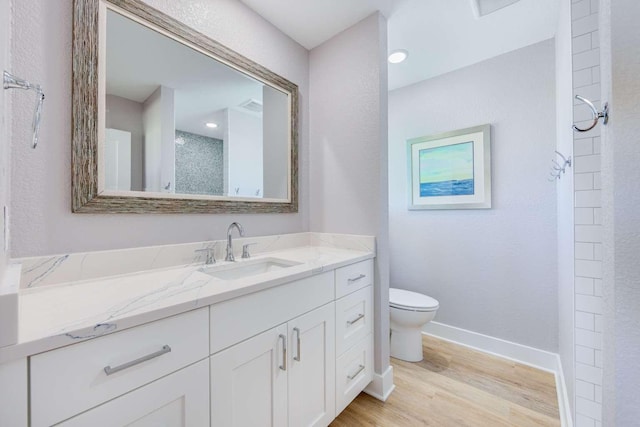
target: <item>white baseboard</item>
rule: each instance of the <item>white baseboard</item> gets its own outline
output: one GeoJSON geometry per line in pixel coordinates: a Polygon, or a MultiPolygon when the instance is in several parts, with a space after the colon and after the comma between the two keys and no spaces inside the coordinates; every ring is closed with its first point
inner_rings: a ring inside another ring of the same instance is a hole
{"type": "Polygon", "coordinates": [[[512,360],[550,372],[555,373],[557,369],[557,354],[482,334],[432,321],[426,324],[423,329],[423,333],[481,351],[487,353],[512,360]]]}
{"type": "Polygon", "coordinates": [[[558,354],[493,337],[467,330],[432,321],[427,324],[423,329],[424,334],[448,341],[486,353],[511,360],[553,373],[555,375],[561,423],[562,427],[573,427],[572,419],[565,381],[560,358],[558,354]]]}
{"type": "Polygon", "coordinates": [[[381,401],[386,401],[395,388],[393,381],[393,367],[389,365],[383,374],[378,374],[374,372],[372,382],[365,388],[364,392],[381,401]]]}

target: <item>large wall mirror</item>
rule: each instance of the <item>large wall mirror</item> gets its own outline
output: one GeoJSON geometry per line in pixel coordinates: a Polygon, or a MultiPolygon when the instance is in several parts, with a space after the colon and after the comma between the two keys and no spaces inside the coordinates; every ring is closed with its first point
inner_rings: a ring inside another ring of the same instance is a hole
{"type": "Polygon", "coordinates": [[[160,12],[137,0],[74,0],[73,72],[73,119],[72,184],[74,212],[149,213],[224,213],[297,212],[297,125],[298,91],[296,85],[160,12]]]}

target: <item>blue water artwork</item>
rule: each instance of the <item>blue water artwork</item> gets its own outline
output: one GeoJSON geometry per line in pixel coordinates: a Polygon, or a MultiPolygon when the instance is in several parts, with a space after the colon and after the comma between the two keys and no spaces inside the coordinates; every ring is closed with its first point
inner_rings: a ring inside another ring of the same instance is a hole
{"type": "Polygon", "coordinates": [[[420,197],[464,196],[474,194],[474,162],[473,141],[419,150],[420,193],[420,197]]]}

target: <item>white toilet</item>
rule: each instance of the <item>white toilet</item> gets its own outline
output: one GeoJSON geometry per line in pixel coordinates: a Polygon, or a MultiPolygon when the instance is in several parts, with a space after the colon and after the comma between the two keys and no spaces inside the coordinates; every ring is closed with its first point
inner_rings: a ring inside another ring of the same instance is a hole
{"type": "Polygon", "coordinates": [[[390,353],[392,357],[411,362],[418,362],[423,359],[422,340],[421,334],[423,326],[434,318],[439,305],[438,301],[431,297],[418,293],[390,287],[389,294],[391,339],[390,353]]]}

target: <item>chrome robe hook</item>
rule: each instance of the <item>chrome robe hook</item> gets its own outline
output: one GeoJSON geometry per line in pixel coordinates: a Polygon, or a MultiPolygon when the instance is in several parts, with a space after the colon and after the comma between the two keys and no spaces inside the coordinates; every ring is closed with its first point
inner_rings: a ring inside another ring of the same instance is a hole
{"type": "Polygon", "coordinates": [[[591,110],[593,117],[593,122],[591,126],[585,129],[578,128],[574,123],[573,129],[578,132],[586,132],[592,129],[597,125],[600,118],[604,118],[603,123],[605,126],[608,122],[608,114],[609,110],[608,103],[604,103],[603,111],[598,112],[595,106],[592,102],[585,98],[580,96],[579,94],[574,97],[588,105],[591,110]]]}
{"type": "Polygon", "coordinates": [[[562,164],[558,163],[555,159],[552,159],[553,164],[551,169],[549,181],[554,181],[561,178],[562,174],[566,173],[566,168],[572,166],[572,160],[571,156],[566,157],[558,151],[556,149],[555,153],[562,158],[562,164]]]}
{"type": "Polygon", "coordinates": [[[32,145],[33,150],[38,146],[40,124],[43,105],[45,97],[44,93],[40,85],[31,83],[26,80],[19,78],[4,70],[3,75],[3,89],[15,89],[32,90],[36,92],[36,105],[32,125],[33,134],[32,145]]]}

